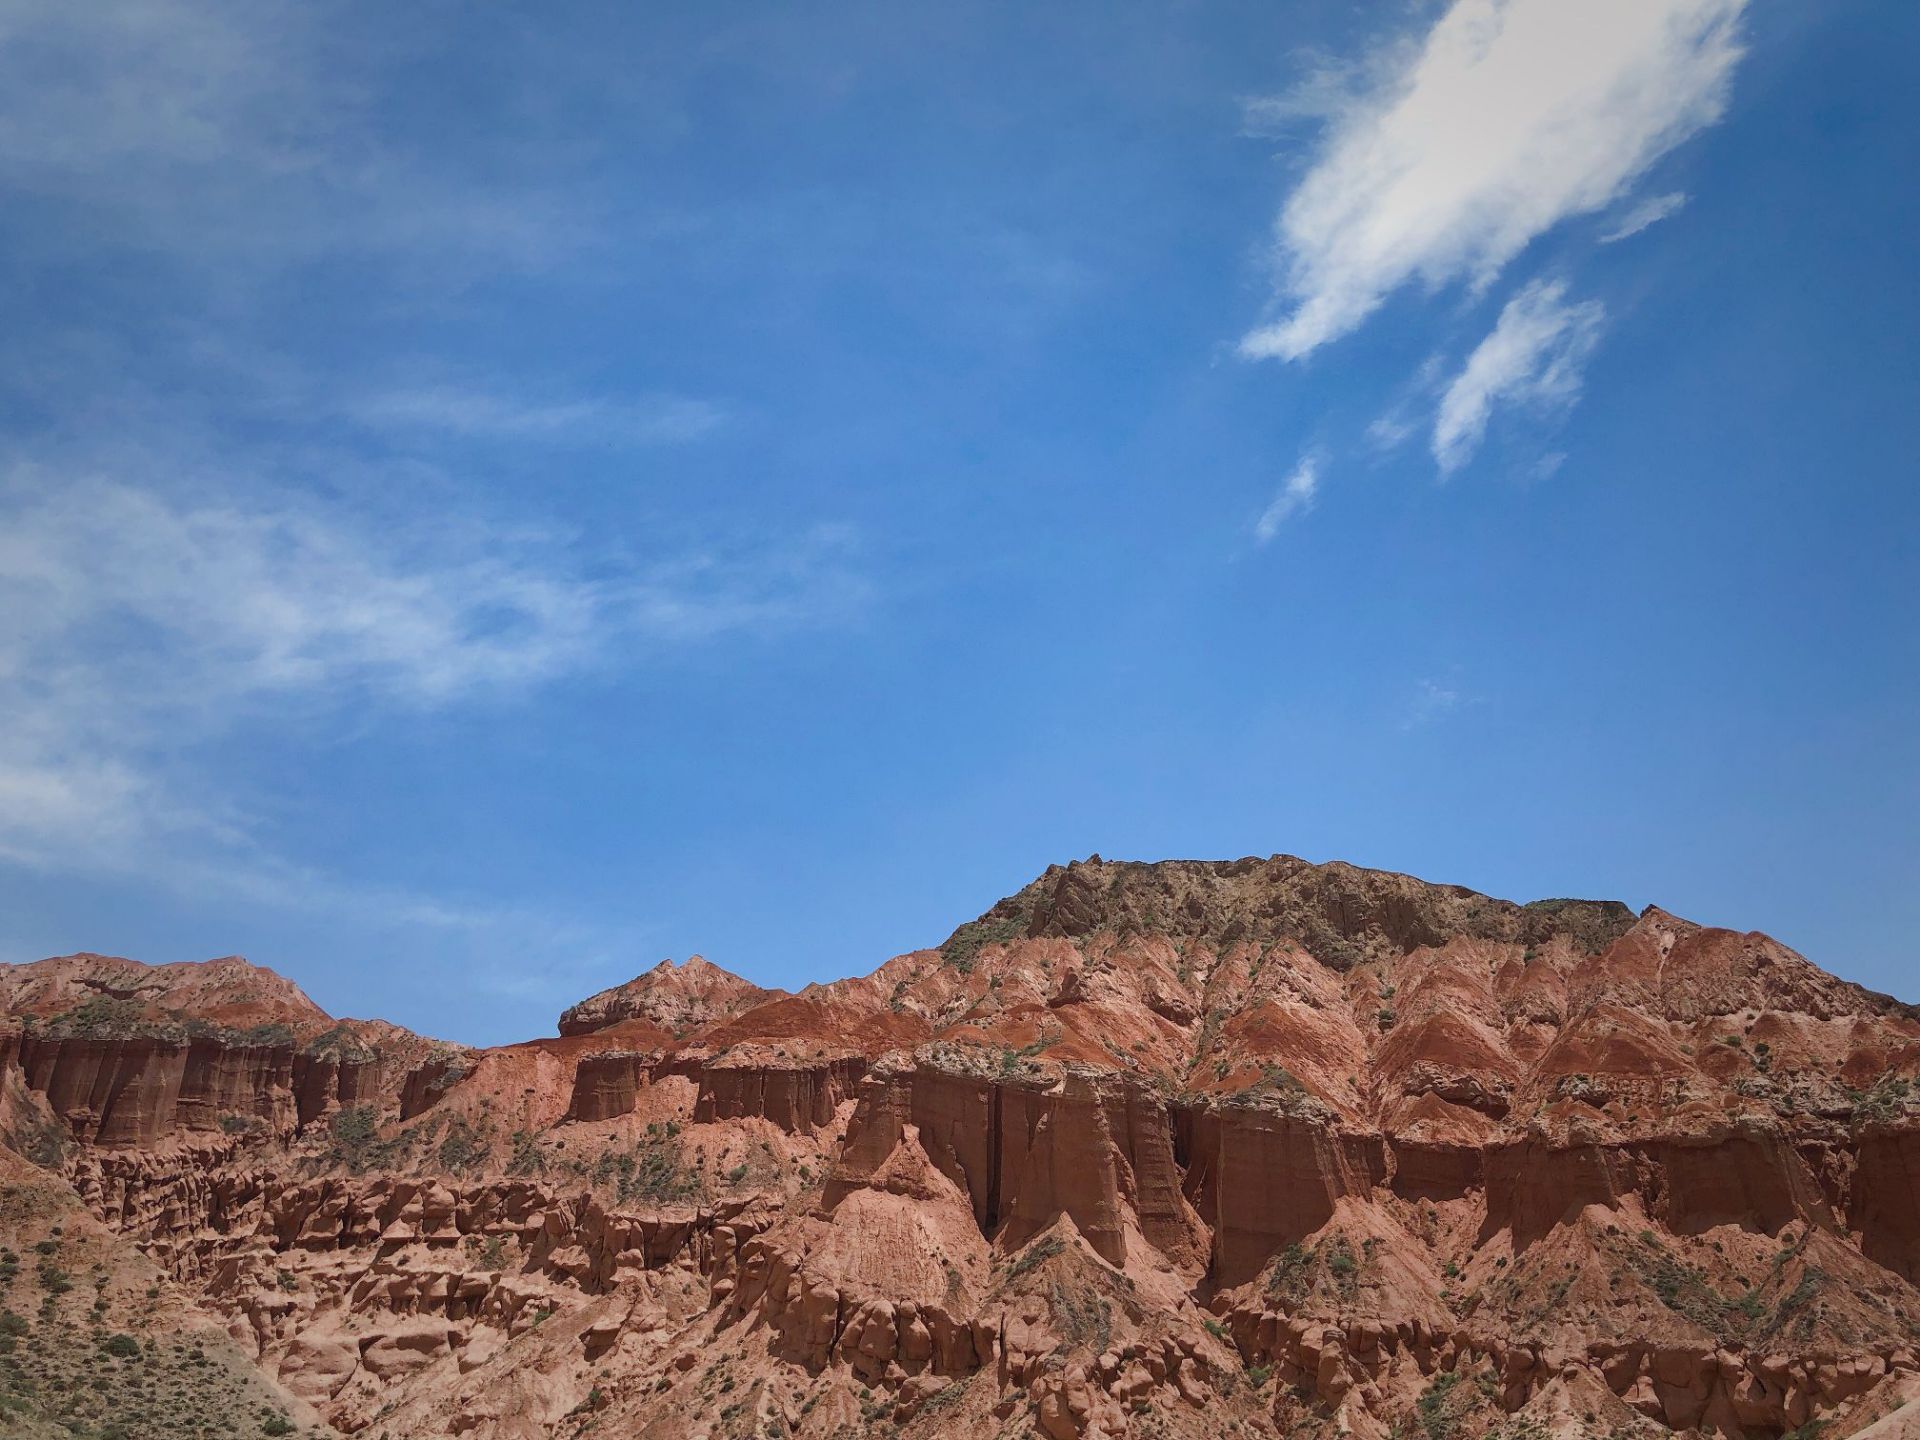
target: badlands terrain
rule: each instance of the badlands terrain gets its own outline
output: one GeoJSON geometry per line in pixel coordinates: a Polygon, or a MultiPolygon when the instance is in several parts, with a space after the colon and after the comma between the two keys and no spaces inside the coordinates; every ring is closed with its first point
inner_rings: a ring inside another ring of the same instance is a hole
{"type": "Polygon", "coordinates": [[[554,1037],[479,1051],[321,1012],[293,983],[238,958],[158,967],[81,954],[0,971],[0,1435],[704,1438],[1358,1436],[1358,1440],[1914,1436],[1920,1425],[1920,1010],[1836,979],[1775,941],[1600,901],[1508,902],[1403,876],[1285,858],[1116,864],[1095,858],[1049,871],[933,948],[795,995],[762,989],[698,959],[660,966],[567,1010],[554,1037]]]}

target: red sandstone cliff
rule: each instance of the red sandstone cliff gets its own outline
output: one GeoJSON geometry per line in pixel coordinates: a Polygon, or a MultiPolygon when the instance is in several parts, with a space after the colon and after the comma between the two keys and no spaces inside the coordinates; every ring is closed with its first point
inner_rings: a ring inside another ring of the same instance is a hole
{"type": "Polygon", "coordinates": [[[1920,1334],[1920,1013],[1831,977],[1776,942],[1597,901],[1511,903],[1407,877],[1291,859],[1120,865],[1094,859],[1050,871],[933,949],[795,995],[763,990],[700,960],[661,966],[568,1010],[557,1038],[473,1053],[367,1023],[336,1024],[287,981],[235,960],[152,968],[85,955],[0,971],[0,1134],[61,1169],[96,1217],[192,1287],[271,1377],[345,1430],[408,1436],[928,1434],[1154,1435],[1711,1435],[1768,1439],[1818,1420],[1831,1438],[1872,1425],[1914,1397],[1920,1334]]]}

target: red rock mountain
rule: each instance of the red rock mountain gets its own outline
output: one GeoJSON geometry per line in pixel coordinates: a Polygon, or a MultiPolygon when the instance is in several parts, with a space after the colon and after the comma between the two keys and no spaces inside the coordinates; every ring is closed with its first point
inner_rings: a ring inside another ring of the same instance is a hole
{"type": "Polygon", "coordinates": [[[564,1036],[608,1031],[639,1020],[674,1039],[764,1002],[784,996],[784,992],[763,989],[695,955],[679,966],[667,959],[633,980],[599,993],[569,1008],[559,1019],[559,1033],[564,1036]]]}
{"type": "MultiPolygon", "coordinates": [[[[1292,858],[1132,865],[1093,858],[1049,871],[932,949],[796,994],[764,990],[699,959],[660,966],[567,1010],[556,1038],[470,1051],[372,1022],[334,1022],[285,979],[236,959],[155,968],[89,955],[0,970],[0,1138],[83,1204],[91,1231],[166,1277],[151,1303],[197,1306],[250,1358],[270,1423],[377,1436],[921,1437],[1534,1437],[1914,1435],[1920,1423],[1920,1011],[1836,979],[1776,942],[1601,901],[1508,902],[1403,876],[1292,858]]],[[[102,1421],[119,1390],[35,1379],[0,1353],[0,1410],[70,1427],[102,1421]]],[[[39,1291],[21,1268],[0,1297],[33,1355],[60,1351],[27,1314],[39,1291]]],[[[42,1243],[7,1203],[0,1242],[42,1243]]]]}

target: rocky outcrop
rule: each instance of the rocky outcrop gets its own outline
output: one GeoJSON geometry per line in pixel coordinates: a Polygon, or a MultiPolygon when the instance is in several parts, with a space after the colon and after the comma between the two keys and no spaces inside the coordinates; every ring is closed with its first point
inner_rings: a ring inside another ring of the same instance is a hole
{"type": "Polygon", "coordinates": [[[1021,1082],[927,1064],[878,1073],[863,1086],[838,1167],[829,1186],[830,1202],[870,1183],[911,1127],[935,1165],[965,1196],[979,1231],[1008,1248],[1018,1248],[1062,1215],[1069,1216],[1095,1252],[1113,1263],[1124,1263],[1130,1226],[1166,1255],[1188,1260],[1204,1247],[1195,1217],[1182,1192],[1168,1107],[1163,1096],[1135,1080],[1071,1070],[1055,1083],[1021,1082]]]}
{"type": "Polygon", "coordinates": [[[567,1119],[588,1122],[607,1120],[631,1114],[637,1105],[641,1090],[652,1081],[657,1053],[626,1050],[594,1052],[581,1057],[575,1070],[567,1114],[567,1119]]]}
{"type": "Polygon", "coordinates": [[[208,961],[152,966],[120,957],[81,952],[24,965],[0,965],[0,1008],[9,1014],[57,1021],[63,1016],[79,1027],[173,1022],[240,1030],[276,1027],[303,1034],[331,1025],[329,1018],[296,984],[268,969],[234,955],[208,961]]]}
{"type": "Polygon", "coordinates": [[[464,1073],[458,1059],[437,1058],[419,1062],[410,1054],[375,1053],[353,1056],[309,1049],[291,1039],[258,1042],[228,1033],[188,1038],[165,1030],[69,1035],[37,1025],[19,1035],[15,1059],[28,1087],[42,1096],[78,1140],[101,1146],[151,1146],[176,1131],[207,1132],[259,1130],[286,1134],[342,1106],[394,1106],[407,1116],[423,1112],[464,1073]]]}
{"type": "Polygon", "coordinates": [[[1596,1376],[1631,1409],[1674,1430],[1701,1428],[1720,1434],[1778,1433],[1843,1406],[1895,1375],[1920,1375],[1920,1362],[1909,1347],[1890,1347],[1867,1354],[1789,1351],[1748,1354],[1721,1348],[1596,1341],[1576,1351],[1560,1351],[1472,1329],[1436,1331],[1416,1321],[1395,1326],[1335,1325],[1270,1309],[1234,1309],[1225,1317],[1236,1346],[1252,1363],[1270,1365],[1279,1380],[1338,1406],[1353,1396],[1376,1401],[1397,1370],[1407,1367],[1423,1378],[1476,1372],[1489,1377],[1501,1411],[1516,1413],[1556,1380],[1574,1371],[1596,1376]]]}
{"type": "Polygon", "coordinates": [[[588,1035],[636,1020],[652,1026],[668,1037],[682,1036],[777,997],[785,993],[764,989],[728,972],[696,955],[679,965],[666,959],[637,978],[600,992],[563,1012],[558,1025],[561,1036],[588,1035]]]}
{"type": "Polygon", "coordinates": [[[1219,1107],[1182,1113],[1181,1122],[1186,1160],[1186,1190],[1213,1233],[1213,1272],[1219,1284],[1238,1285],[1253,1277],[1274,1253],[1311,1235],[1327,1223],[1341,1197],[1366,1195],[1386,1178],[1386,1150],[1379,1136],[1349,1135],[1307,1118],[1246,1107],[1219,1107]]]}
{"type": "Polygon", "coordinates": [[[1000,932],[1015,924],[1023,935],[1082,937],[1107,929],[1202,939],[1221,945],[1304,940],[1322,960],[1345,968],[1370,953],[1400,954],[1462,935],[1528,944],[1566,933],[1588,952],[1600,951],[1635,923],[1631,911],[1616,901],[1551,900],[1516,906],[1457,886],[1438,886],[1409,877],[1337,863],[1318,865],[1289,856],[1222,862],[1106,862],[1098,857],[1054,868],[974,924],[1000,932]]]}
{"type": "Polygon", "coordinates": [[[1846,1227],[1858,1236],[1862,1252],[1873,1261],[1910,1282],[1920,1283],[1920,1125],[1872,1127],[1859,1137],[1845,1208],[1846,1227]]]}
{"type": "Polygon", "coordinates": [[[470,1069],[469,1053],[379,1022],[334,1021],[287,979],[238,957],[152,968],[118,957],[81,954],[20,966],[0,966],[0,994],[11,1019],[0,1041],[0,1062],[45,1102],[76,1139],[98,1146],[151,1146],[178,1132],[266,1132],[284,1136],[342,1107],[371,1106],[415,1116],[428,1108],[470,1069]]]}
{"type": "Polygon", "coordinates": [[[694,1117],[699,1122],[763,1117],[788,1132],[810,1132],[831,1123],[839,1107],[852,1098],[856,1085],[868,1066],[864,1056],[841,1054],[788,1059],[753,1048],[724,1053],[699,1069],[699,1096],[694,1117]]]}
{"type": "Polygon", "coordinates": [[[696,960],[664,965],[568,1010],[558,1037],[472,1053],[371,1022],[334,1022],[283,979],[235,960],[163,968],[89,955],[0,970],[0,1137],[61,1171],[92,1214],[199,1296],[267,1374],[347,1431],[507,1440],[593,1428],[653,1438],[759,1432],[822,1440],[887,1424],[908,1435],[1199,1436],[1429,1430],[1653,1437],[1659,1427],[1759,1440],[1818,1419],[1830,1440],[1879,1420],[1920,1384],[1920,1013],[1823,973],[1776,942],[1597,901],[1509,902],[1401,876],[1279,857],[1234,862],[1057,866],[934,949],[898,956],[871,974],[783,995],[696,960]]]}

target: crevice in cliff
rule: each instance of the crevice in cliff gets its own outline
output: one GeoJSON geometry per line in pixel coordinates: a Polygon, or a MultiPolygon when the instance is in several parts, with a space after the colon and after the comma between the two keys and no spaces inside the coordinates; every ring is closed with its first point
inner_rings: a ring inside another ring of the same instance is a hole
{"type": "Polygon", "coordinates": [[[1002,1196],[1002,1156],[1004,1127],[1003,1104],[1003,1086],[989,1085],[989,1094],[987,1159],[988,1169],[985,1212],[982,1233],[991,1238],[998,1230],[1001,1218],[1002,1196]]]}

